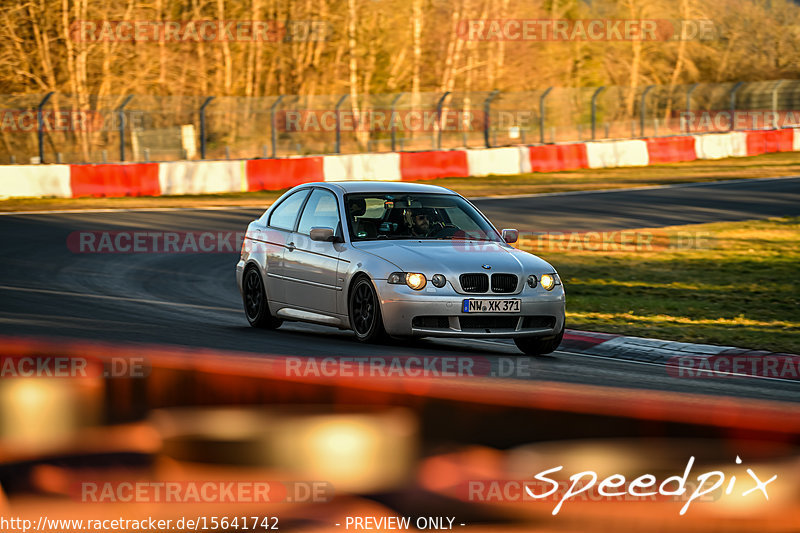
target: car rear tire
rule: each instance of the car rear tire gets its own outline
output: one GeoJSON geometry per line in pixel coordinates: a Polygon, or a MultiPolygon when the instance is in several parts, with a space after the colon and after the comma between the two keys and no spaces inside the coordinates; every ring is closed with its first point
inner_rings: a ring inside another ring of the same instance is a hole
{"type": "Polygon", "coordinates": [[[267,297],[262,278],[256,267],[251,266],[246,269],[243,276],[242,287],[243,304],[247,319],[251,326],[259,328],[270,329],[276,329],[282,324],[282,320],[271,315],[267,297]]]}
{"type": "Polygon", "coordinates": [[[375,343],[386,339],[387,335],[385,331],[378,298],[371,280],[365,276],[360,276],[351,287],[348,306],[351,328],[354,332],[357,340],[367,343],[375,343]]]}
{"type": "Polygon", "coordinates": [[[535,356],[548,354],[555,351],[562,341],[564,334],[564,328],[556,335],[543,337],[518,337],[514,338],[514,342],[519,349],[526,355],[535,356]]]}

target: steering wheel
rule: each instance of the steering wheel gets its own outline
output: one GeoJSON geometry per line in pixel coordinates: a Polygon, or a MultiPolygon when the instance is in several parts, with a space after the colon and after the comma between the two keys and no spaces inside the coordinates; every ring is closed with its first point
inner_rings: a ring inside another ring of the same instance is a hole
{"type": "Polygon", "coordinates": [[[453,235],[459,231],[458,227],[452,224],[447,224],[440,222],[436,222],[433,229],[429,233],[429,237],[449,237],[453,235]]]}

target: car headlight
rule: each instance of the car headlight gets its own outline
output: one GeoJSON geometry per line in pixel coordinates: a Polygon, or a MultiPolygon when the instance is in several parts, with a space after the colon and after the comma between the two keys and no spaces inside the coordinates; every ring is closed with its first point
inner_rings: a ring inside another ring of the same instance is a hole
{"type": "Polygon", "coordinates": [[[537,277],[534,275],[529,275],[527,279],[527,284],[528,284],[530,288],[534,288],[537,286],[538,280],[537,282],[537,277]]]}
{"type": "Polygon", "coordinates": [[[414,273],[394,272],[387,277],[387,282],[391,284],[405,284],[415,290],[421,290],[426,286],[427,280],[424,274],[420,273],[414,273]]]}
{"type": "Polygon", "coordinates": [[[435,287],[440,288],[444,287],[446,283],[446,277],[441,274],[437,274],[432,277],[432,282],[435,287]]]}
{"type": "Polygon", "coordinates": [[[545,289],[549,291],[553,289],[556,284],[556,274],[543,274],[540,279],[540,283],[545,289]]]}

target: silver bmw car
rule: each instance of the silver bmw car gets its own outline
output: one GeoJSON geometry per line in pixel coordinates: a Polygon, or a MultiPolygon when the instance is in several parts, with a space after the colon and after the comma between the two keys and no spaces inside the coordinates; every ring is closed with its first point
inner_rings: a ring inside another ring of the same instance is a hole
{"type": "Polygon", "coordinates": [[[259,218],[249,224],[235,273],[249,324],[256,327],[277,328],[285,321],[310,322],[352,330],[359,341],[373,342],[388,336],[512,338],[521,351],[530,355],[550,353],[560,345],[565,325],[565,294],[559,276],[551,265],[534,255],[509,246],[518,239],[517,229],[497,230],[473,204],[450,189],[420,184],[357,181],[302,184],[288,191],[259,218]]]}

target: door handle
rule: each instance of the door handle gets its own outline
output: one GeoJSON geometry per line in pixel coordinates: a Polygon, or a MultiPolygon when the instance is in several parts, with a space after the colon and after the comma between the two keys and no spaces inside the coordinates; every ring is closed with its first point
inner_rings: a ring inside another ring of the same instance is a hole
{"type": "Polygon", "coordinates": [[[286,244],[286,249],[291,252],[292,251],[296,248],[295,244],[292,242],[286,244]]]}

